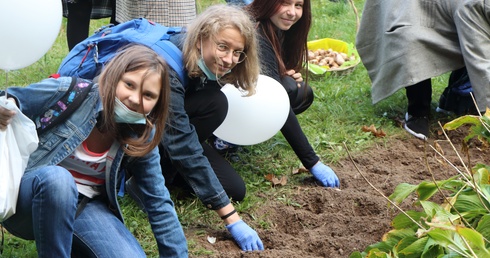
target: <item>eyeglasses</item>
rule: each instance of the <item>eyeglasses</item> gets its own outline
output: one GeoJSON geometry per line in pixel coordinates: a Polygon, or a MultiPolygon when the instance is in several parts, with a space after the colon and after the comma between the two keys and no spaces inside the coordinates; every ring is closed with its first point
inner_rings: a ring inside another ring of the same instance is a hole
{"type": "MultiPolygon", "coordinates": [[[[220,58],[222,58],[226,56],[228,56],[231,51],[229,47],[228,46],[224,44],[220,44],[216,43],[217,56],[220,58]]],[[[237,64],[243,62],[247,57],[247,55],[242,51],[236,51],[236,50],[232,52],[232,61],[237,64]]]]}

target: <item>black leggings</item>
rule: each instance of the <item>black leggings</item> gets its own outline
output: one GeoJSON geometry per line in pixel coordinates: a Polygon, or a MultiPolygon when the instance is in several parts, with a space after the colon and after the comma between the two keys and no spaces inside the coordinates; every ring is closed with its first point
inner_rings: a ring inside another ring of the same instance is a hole
{"type": "MultiPolygon", "coordinates": [[[[213,133],[225,119],[228,107],[226,96],[223,94],[219,85],[207,85],[206,87],[186,92],[185,101],[185,109],[189,117],[191,123],[195,128],[204,151],[203,153],[208,159],[216,175],[225,191],[232,200],[239,201],[244,199],[246,192],[246,188],[245,183],[242,178],[227,160],[211,146],[212,142],[207,143],[206,140],[214,140],[213,133]]],[[[291,109],[285,124],[281,131],[305,167],[310,168],[318,162],[319,158],[313,150],[302,130],[295,115],[304,111],[312,104],[314,96],[311,88],[304,85],[298,89],[296,82],[293,81],[290,88],[285,87],[290,99],[291,109]]],[[[181,176],[177,173],[172,184],[183,186],[187,185],[181,176]]],[[[186,186],[186,188],[191,189],[190,187],[186,186]]]]}
{"type": "Polygon", "coordinates": [[[285,76],[282,80],[282,84],[287,91],[290,101],[291,109],[284,125],[281,129],[282,134],[288,142],[295,153],[305,167],[309,169],[315,165],[320,160],[311,146],[298,121],[296,115],[301,113],[310,107],[314,100],[314,94],[312,88],[302,82],[301,87],[298,87],[297,82],[289,76],[285,76]]]}
{"type": "MultiPolygon", "coordinates": [[[[87,38],[89,34],[89,29],[91,17],[92,7],[92,0],[79,0],[74,3],[67,2],[68,13],[67,22],[67,41],[69,50],[71,50],[80,42],[87,38]]],[[[115,19],[115,10],[116,0],[112,0],[112,15],[110,21],[111,24],[116,24],[115,19]]]]}
{"type": "Polygon", "coordinates": [[[68,2],[67,7],[68,7],[67,30],[67,39],[69,50],[73,49],[74,46],[88,37],[90,21],[91,14],[92,8],[92,0],[79,0],[75,3],[68,2]]]}
{"type": "Polygon", "coordinates": [[[406,94],[408,102],[408,106],[407,111],[410,115],[417,117],[429,116],[430,114],[431,97],[432,93],[431,79],[430,78],[410,86],[406,87],[406,94]]]}
{"type": "MultiPolygon", "coordinates": [[[[189,117],[191,124],[194,125],[203,149],[203,153],[208,159],[219,181],[230,198],[235,201],[241,201],[245,198],[246,190],[245,183],[241,177],[228,161],[210,145],[207,142],[207,140],[214,140],[213,133],[225,119],[228,109],[228,105],[226,97],[223,93],[218,85],[209,85],[196,91],[186,92],[185,101],[185,110],[189,117]]],[[[184,188],[190,191],[193,190],[177,172],[172,184],[184,188]]]]}

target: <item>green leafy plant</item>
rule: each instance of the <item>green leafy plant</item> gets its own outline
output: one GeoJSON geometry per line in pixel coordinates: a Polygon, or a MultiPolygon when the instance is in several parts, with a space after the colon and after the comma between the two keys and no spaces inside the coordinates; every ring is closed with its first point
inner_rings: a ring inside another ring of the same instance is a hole
{"type": "Polygon", "coordinates": [[[487,109],[484,115],[480,116],[470,115],[462,116],[452,121],[445,124],[443,128],[447,130],[454,130],[466,124],[470,124],[470,133],[466,136],[464,140],[466,142],[475,137],[482,141],[487,143],[490,142],[490,109],[487,109]]]}
{"type": "MultiPolygon", "coordinates": [[[[453,165],[457,171],[457,175],[445,180],[422,182],[417,185],[405,183],[399,184],[388,198],[391,204],[397,206],[414,194],[417,196],[416,209],[402,212],[394,218],[391,224],[393,228],[383,236],[382,241],[369,246],[362,252],[353,252],[349,258],[379,258],[398,257],[402,258],[417,257],[438,257],[442,258],[451,257],[490,257],[490,198],[489,165],[477,164],[470,169],[465,166],[463,172],[453,165]],[[443,194],[443,203],[439,204],[429,200],[436,194],[443,194]]],[[[465,143],[475,137],[485,143],[490,142],[489,126],[490,122],[490,112],[487,111],[484,116],[475,116],[469,115],[460,117],[445,124],[443,128],[447,130],[454,130],[469,124],[469,134],[464,139],[465,143]]]]}

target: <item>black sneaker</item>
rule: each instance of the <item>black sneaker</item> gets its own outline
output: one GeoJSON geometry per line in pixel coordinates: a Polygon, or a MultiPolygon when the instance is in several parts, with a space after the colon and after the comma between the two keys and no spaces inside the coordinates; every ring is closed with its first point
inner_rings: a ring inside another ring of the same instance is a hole
{"type": "Polygon", "coordinates": [[[419,117],[412,116],[406,112],[405,119],[404,129],[416,137],[425,141],[427,141],[429,133],[429,120],[427,116],[419,117]]]}

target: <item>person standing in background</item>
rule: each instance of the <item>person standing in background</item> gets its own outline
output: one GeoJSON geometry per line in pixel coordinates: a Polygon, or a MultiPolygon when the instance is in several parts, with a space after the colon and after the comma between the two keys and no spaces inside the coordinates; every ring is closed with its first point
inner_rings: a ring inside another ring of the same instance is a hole
{"type": "Polygon", "coordinates": [[[93,19],[111,18],[110,23],[115,24],[114,14],[115,8],[115,0],[103,0],[99,1],[87,0],[62,0],[63,12],[63,16],[67,18],[67,41],[69,50],[73,49],[74,46],[88,37],[89,33],[90,20],[93,19]]]}
{"type": "Polygon", "coordinates": [[[195,0],[142,0],[138,1],[130,0],[113,0],[117,2],[115,12],[115,20],[120,23],[122,23],[133,19],[142,17],[165,26],[172,27],[180,27],[186,25],[196,17],[196,4],[195,0]]]}
{"type": "Polygon", "coordinates": [[[405,115],[404,129],[415,137],[427,141],[430,136],[429,120],[431,112],[432,88],[431,79],[448,72],[459,71],[465,66],[469,77],[479,111],[483,113],[490,104],[490,55],[489,48],[490,22],[490,2],[483,0],[442,0],[420,1],[390,0],[366,0],[358,34],[356,38],[356,47],[363,63],[366,68],[372,83],[372,103],[376,104],[404,87],[408,103],[405,115]]]}

